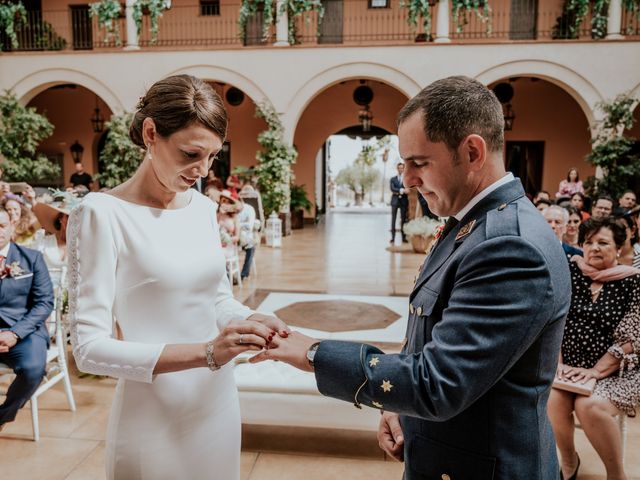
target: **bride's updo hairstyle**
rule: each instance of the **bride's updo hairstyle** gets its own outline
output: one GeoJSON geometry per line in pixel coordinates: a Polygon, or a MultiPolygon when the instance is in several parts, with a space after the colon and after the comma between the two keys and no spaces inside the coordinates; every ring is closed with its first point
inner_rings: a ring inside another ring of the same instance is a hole
{"type": "Polygon", "coordinates": [[[168,77],[155,83],[139,101],[129,132],[131,140],[143,149],[147,147],[143,140],[142,125],[145,118],[150,117],[154,122],[159,135],[166,138],[176,132],[197,122],[217,135],[224,142],[227,133],[228,117],[222,99],[208,83],[194,76],[182,74],[168,77]]]}

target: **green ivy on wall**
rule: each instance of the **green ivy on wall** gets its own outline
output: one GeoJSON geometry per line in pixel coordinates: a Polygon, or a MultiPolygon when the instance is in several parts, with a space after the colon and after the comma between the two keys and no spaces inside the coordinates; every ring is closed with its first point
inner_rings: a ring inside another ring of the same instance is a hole
{"type": "Polygon", "coordinates": [[[323,17],[324,17],[324,7],[321,0],[286,0],[282,5],[278,14],[281,15],[286,11],[288,15],[288,40],[290,44],[294,44],[299,43],[297,37],[297,31],[296,18],[299,17],[303,18],[306,16],[305,20],[308,24],[311,20],[310,13],[315,10],[318,14],[317,27],[317,36],[320,36],[320,29],[323,17]]]}
{"type": "Polygon", "coordinates": [[[99,27],[106,29],[107,35],[104,41],[107,43],[113,40],[117,46],[121,46],[122,42],[121,41],[120,28],[118,20],[121,14],[121,5],[119,0],[102,0],[99,2],[89,4],[89,12],[91,16],[97,18],[99,27]]]}
{"type": "MultiPolygon", "coordinates": [[[[27,17],[27,12],[22,2],[14,3],[4,0],[0,2],[0,30],[6,34],[10,41],[12,49],[17,49],[19,45],[16,33],[16,29],[27,17]]],[[[0,40],[0,48],[2,47],[2,43],[0,40]]]]}
{"type": "Polygon", "coordinates": [[[401,3],[401,7],[408,9],[407,20],[408,24],[414,29],[417,29],[418,25],[418,19],[422,17],[422,26],[428,40],[431,30],[431,25],[432,21],[431,12],[431,5],[429,4],[429,0],[406,0],[401,3]]]}
{"type": "Polygon", "coordinates": [[[36,153],[40,143],[51,135],[54,127],[45,116],[38,113],[35,108],[22,106],[13,92],[7,90],[0,97],[0,156],[3,160],[1,166],[3,170],[3,180],[18,182],[30,182],[55,179],[60,173],[59,166],[51,162],[46,156],[36,153]]]}
{"type": "Polygon", "coordinates": [[[263,149],[257,152],[256,157],[259,163],[256,169],[258,180],[258,187],[262,197],[265,214],[268,215],[272,212],[279,213],[289,206],[290,200],[290,184],[292,177],[291,167],[297,157],[297,153],[295,149],[284,141],[284,129],[279,115],[269,102],[265,101],[257,104],[256,109],[256,117],[266,120],[268,128],[258,135],[258,141],[263,149]]]}
{"type": "Polygon", "coordinates": [[[264,15],[263,20],[263,38],[265,41],[268,37],[270,28],[276,18],[276,11],[273,0],[242,0],[240,8],[238,23],[239,34],[243,44],[246,40],[246,28],[248,19],[252,16],[255,15],[262,9],[264,15]]]}
{"type": "Polygon", "coordinates": [[[609,194],[614,198],[619,198],[623,192],[640,181],[640,157],[638,140],[624,135],[625,130],[631,129],[634,123],[633,110],[638,101],[628,95],[620,95],[610,102],[600,102],[597,106],[605,115],[604,119],[595,128],[596,133],[592,141],[594,148],[585,159],[591,164],[602,169],[603,176],[601,178],[591,177],[585,183],[586,190],[592,195],[603,193],[609,194]]]}
{"type": "Polygon", "coordinates": [[[473,12],[484,23],[487,25],[486,34],[491,34],[492,30],[491,13],[491,9],[487,0],[451,0],[452,6],[453,21],[456,26],[457,32],[462,32],[463,28],[469,23],[469,17],[473,12]]]}
{"type": "Polygon", "coordinates": [[[124,112],[120,114],[114,114],[106,124],[107,130],[107,136],[104,148],[100,155],[100,161],[101,169],[100,173],[96,176],[96,180],[100,182],[101,187],[113,188],[127,180],[134,174],[144,157],[144,150],[132,142],[129,135],[129,128],[133,119],[133,113],[124,112]]]}
{"type": "Polygon", "coordinates": [[[239,35],[244,44],[246,40],[246,31],[247,23],[250,17],[256,15],[261,11],[263,12],[263,40],[267,40],[269,36],[271,26],[277,22],[280,15],[288,14],[288,39],[290,44],[294,44],[299,43],[297,37],[297,31],[296,18],[306,16],[307,23],[311,21],[310,13],[316,11],[318,15],[317,35],[320,35],[320,27],[324,14],[324,7],[321,0],[285,0],[278,10],[276,0],[242,0],[238,21],[239,35]]]}
{"type": "Polygon", "coordinates": [[[132,15],[137,28],[138,35],[140,35],[142,28],[142,20],[144,14],[148,14],[150,21],[151,44],[156,44],[159,31],[159,19],[163,16],[163,11],[168,8],[166,0],[136,0],[133,6],[133,11],[132,15]]]}
{"type": "MultiPolygon", "coordinates": [[[[608,12],[610,0],[566,0],[563,6],[563,13],[556,19],[556,23],[553,29],[552,37],[559,39],[575,39],[579,38],[579,30],[581,25],[591,11],[590,36],[594,39],[601,39],[605,37],[607,33],[608,12]]],[[[640,20],[640,0],[622,0],[622,7],[629,12],[636,15],[640,20]]],[[[627,30],[623,27],[623,33],[627,30]]]]}

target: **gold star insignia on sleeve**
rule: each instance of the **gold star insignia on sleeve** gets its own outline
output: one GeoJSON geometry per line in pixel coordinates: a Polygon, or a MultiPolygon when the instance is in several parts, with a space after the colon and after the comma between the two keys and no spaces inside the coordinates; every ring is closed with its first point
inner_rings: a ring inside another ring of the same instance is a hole
{"type": "Polygon", "coordinates": [[[372,401],[372,405],[377,408],[382,409],[383,407],[384,406],[380,403],[375,401],[372,401]]]}
{"type": "Polygon", "coordinates": [[[381,387],[382,388],[384,392],[390,392],[393,387],[393,386],[389,380],[383,380],[381,387]]]}
{"type": "Polygon", "coordinates": [[[379,362],[379,358],[377,357],[373,357],[369,362],[369,366],[372,367],[373,367],[377,366],[379,362]]]}

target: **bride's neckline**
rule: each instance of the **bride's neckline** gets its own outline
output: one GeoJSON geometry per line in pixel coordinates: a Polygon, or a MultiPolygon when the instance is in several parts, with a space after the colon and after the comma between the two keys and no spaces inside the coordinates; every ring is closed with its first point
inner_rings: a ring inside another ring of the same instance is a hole
{"type": "Polygon", "coordinates": [[[107,192],[96,192],[110,197],[116,199],[121,202],[135,207],[144,208],[164,212],[179,211],[187,209],[192,203],[195,197],[193,189],[189,189],[191,193],[188,203],[184,207],[176,208],[165,208],[153,207],[149,205],[142,204],[130,201],[114,195],[107,192]]]}

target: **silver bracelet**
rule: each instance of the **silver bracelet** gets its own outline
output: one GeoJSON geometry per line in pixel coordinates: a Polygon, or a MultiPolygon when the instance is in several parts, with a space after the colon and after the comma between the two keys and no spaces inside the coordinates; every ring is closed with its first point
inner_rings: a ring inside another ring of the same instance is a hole
{"type": "Polygon", "coordinates": [[[207,364],[208,368],[212,371],[217,371],[222,367],[216,361],[214,357],[214,350],[213,341],[211,341],[206,344],[206,356],[207,364]]]}

